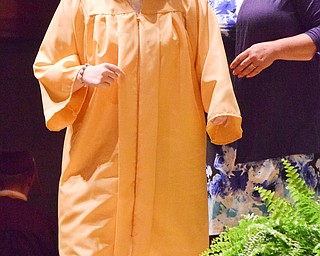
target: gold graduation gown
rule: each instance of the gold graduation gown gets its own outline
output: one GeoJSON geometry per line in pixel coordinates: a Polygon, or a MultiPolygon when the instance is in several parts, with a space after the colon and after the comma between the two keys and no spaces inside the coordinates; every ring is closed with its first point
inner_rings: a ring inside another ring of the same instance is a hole
{"type": "Polygon", "coordinates": [[[125,0],[62,0],[53,18],[42,43],[34,64],[35,75],[40,82],[46,124],[49,129],[55,131],[67,128],[64,147],[62,170],[59,188],[59,244],[61,256],[79,255],[84,256],[174,256],[179,255],[196,256],[208,246],[207,199],[205,165],[205,150],[206,128],[204,111],[209,112],[209,120],[221,115],[231,116],[228,125],[214,125],[210,122],[207,129],[213,141],[218,144],[229,143],[241,137],[241,119],[230,81],[227,64],[218,26],[214,16],[205,0],[144,0],[141,11],[138,15],[125,0]],[[105,62],[113,63],[125,71],[125,77],[120,77],[117,83],[107,88],[84,87],[72,94],[73,82],[81,66],[86,63],[94,65],[105,62]]]}

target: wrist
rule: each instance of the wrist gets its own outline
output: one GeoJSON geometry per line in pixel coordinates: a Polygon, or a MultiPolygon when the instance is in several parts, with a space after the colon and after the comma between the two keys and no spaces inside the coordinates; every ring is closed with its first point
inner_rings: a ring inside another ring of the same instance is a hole
{"type": "Polygon", "coordinates": [[[273,61],[280,60],[282,59],[282,54],[281,43],[280,43],[277,41],[271,41],[270,44],[271,51],[271,55],[273,59],[273,61]]]}
{"type": "Polygon", "coordinates": [[[86,86],[86,83],[83,78],[86,68],[90,65],[88,64],[84,64],[86,65],[82,66],[78,72],[77,76],[77,80],[79,81],[82,86],[86,86]]]}

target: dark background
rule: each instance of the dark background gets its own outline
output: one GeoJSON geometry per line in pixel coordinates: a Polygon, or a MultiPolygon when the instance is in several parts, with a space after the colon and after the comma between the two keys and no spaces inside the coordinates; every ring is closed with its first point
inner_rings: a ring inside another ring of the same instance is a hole
{"type": "Polygon", "coordinates": [[[0,0],[0,105],[0,150],[28,150],[34,155],[39,169],[39,183],[33,191],[30,197],[30,202],[51,216],[56,216],[57,208],[57,190],[60,173],[62,151],[62,147],[64,136],[64,131],[58,132],[51,132],[46,129],[42,109],[40,91],[37,80],[34,78],[32,66],[40,44],[55,10],[60,0],[0,0]]]}

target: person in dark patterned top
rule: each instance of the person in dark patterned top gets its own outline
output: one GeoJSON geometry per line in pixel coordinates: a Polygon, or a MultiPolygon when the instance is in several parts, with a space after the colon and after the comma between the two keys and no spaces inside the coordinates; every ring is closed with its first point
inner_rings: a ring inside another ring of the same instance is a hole
{"type": "Polygon", "coordinates": [[[299,171],[300,175],[309,187],[319,194],[320,186],[320,92],[319,87],[320,53],[320,0],[263,0],[259,1],[251,0],[244,0],[238,13],[236,25],[236,58],[230,65],[236,77],[234,83],[237,98],[243,118],[243,138],[238,141],[236,145],[227,145],[220,148],[217,152],[212,164],[208,163],[207,168],[210,227],[210,235],[217,235],[223,231],[226,226],[231,227],[235,226],[244,214],[253,213],[260,215],[268,215],[266,207],[255,190],[254,186],[260,186],[275,191],[275,195],[279,197],[288,197],[288,192],[285,188],[285,174],[280,158],[287,158],[299,171]]]}

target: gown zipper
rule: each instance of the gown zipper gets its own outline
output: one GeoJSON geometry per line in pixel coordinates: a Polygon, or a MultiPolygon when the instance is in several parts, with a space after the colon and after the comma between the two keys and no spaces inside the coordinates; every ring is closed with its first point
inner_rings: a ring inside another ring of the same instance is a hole
{"type": "Polygon", "coordinates": [[[131,233],[131,237],[133,237],[133,231],[135,224],[134,222],[135,218],[134,218],[136,206],[137,188],[137,178],[138,162],[139,138],[139,128],[140,124],[139,120],[140,110],[140,60],[141,56],[140,41],[140,13],[136,13],[136,17],[138,30],[138,47],[137,52],[138,50],[137,71],[137,127],[136,146],[136,157],[135,172],[134,189],[134,193],[133,212],[133,220],[131,233]]]}

